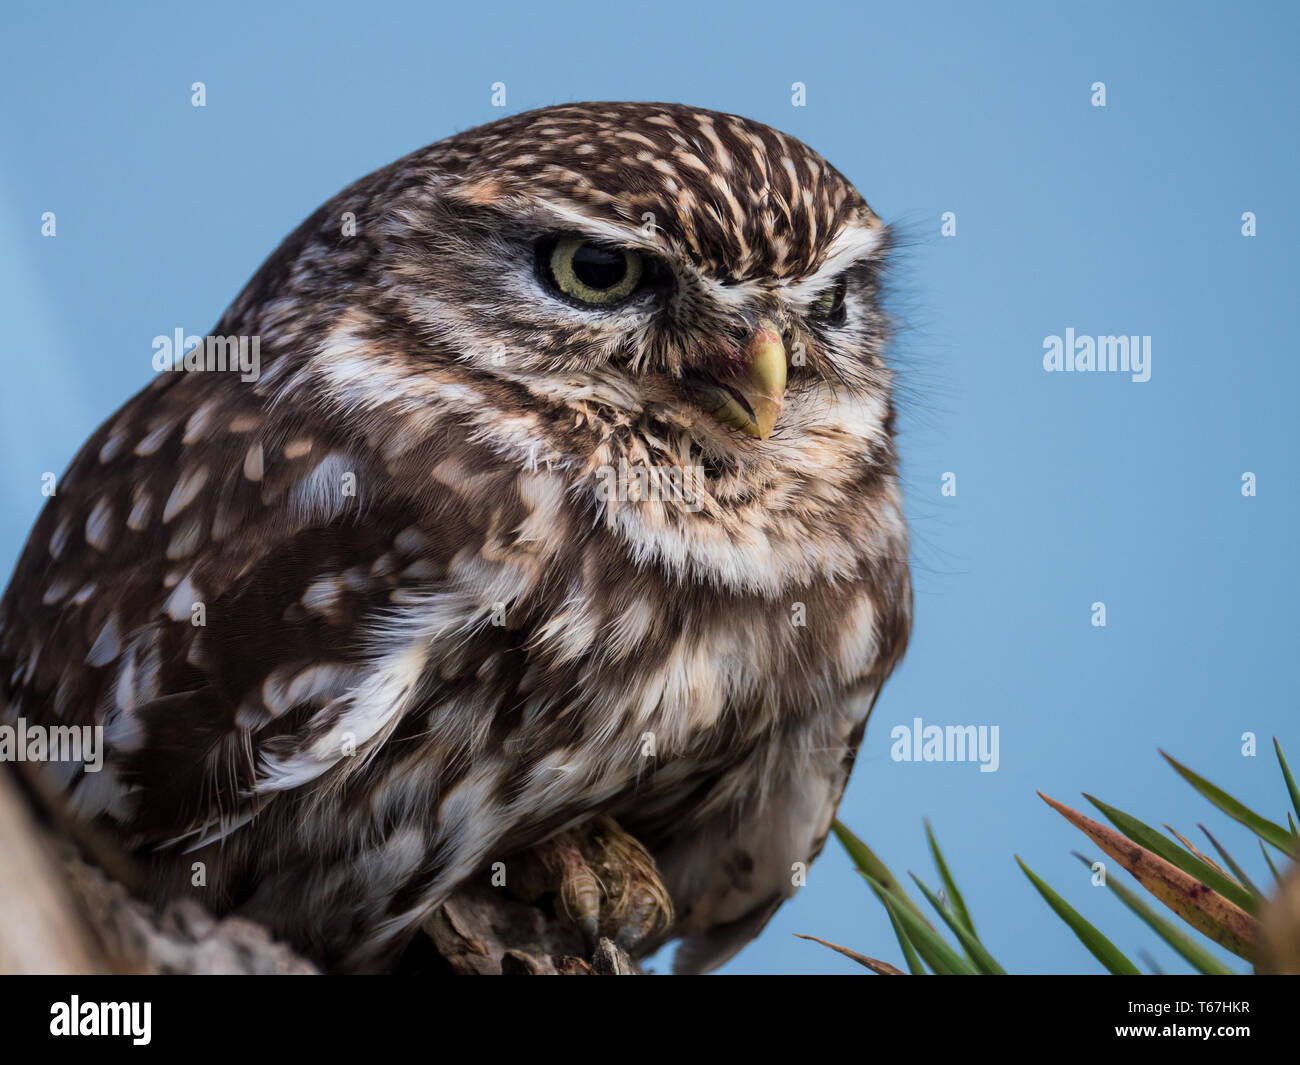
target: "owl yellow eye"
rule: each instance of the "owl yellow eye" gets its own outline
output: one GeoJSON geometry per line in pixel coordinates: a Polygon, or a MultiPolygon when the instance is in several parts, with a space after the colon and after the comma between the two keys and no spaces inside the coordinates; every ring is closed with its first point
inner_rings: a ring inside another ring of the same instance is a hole
{"type": "Polygon", "coordinates": [[[643,260],[636,252],[594,244],[581,237],[561,238],[544,257],[551,281],[562,294],[581,303],[604,306],[620,302],[635,291],[643,273],[643,260]]]}
{"type": "Polygon", "coordinates": [[[840,278],[816,300],[812,307],[812,315],[833,325],[841,325],[845,319],[845,300],[847,289],[847,283],[844,278],[840,278]]]}

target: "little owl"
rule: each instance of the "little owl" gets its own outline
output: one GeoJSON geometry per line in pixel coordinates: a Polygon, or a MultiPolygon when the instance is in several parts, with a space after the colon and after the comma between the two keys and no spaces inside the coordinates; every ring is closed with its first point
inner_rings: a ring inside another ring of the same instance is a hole
{"type": "Polygon", "coordinates": [[[846,178],[795,138],[736,116],[671,104],[591,103],[547,107],[452,136],[361,179],[314,212],[265,262],[215,327],[214,336],[257,338],[257,377],[213,368],[160,374],[88,439],[39,517],[0,608],[0,700],[7,722],[103,726],[103,769],[53,762],[42,770],[65,815],[96,830],[146,873],[157,902],[192,894],[217,913],[250,916],[330,971],[390,970],[457,889],[547,874],[559,919],[642,955],[676,938],[678,971],[715,969],[758,934],[824,845],[875,698],[907,645],[912,605],[880,282],[889,232],[846,178]]]}

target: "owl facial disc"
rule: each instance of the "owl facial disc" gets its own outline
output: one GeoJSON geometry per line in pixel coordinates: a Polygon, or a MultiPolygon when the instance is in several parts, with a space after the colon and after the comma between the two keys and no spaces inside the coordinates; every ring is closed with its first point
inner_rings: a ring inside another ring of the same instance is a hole
{"type": "Polygon", "coordinates": [[[734,376],[692,384],[691,389],[700,405],[719,421],[760,440],[769,439],[783,404],[787,372],[786,354],[780,330],[770,319],[761,318],[743,352],[743,369],[734,376]]]}

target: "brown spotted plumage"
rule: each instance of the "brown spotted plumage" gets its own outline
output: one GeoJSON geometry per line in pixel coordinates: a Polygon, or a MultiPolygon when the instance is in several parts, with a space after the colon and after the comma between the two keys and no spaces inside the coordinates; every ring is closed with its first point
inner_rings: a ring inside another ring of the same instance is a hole
{"type": "Polygon", "coordinates": [[[0,609],[0,688],[6,720],[104,726],[104,771],[53,770],[70,810],[105,827],[149,869],[159,897],[194,891],[209,908],[258,918],[328,968],[389,968],[428,916],[460,886],[576,827],[611,818],[651,853],[673,904],[679,969],[716,967],[760,930],[827,836],[874,698],[906,647],[911,607],[884,320],[876,299],[888,232],[852,186],[819,156],[789,136],[742,118],[663,103],[564,105],[520,115],[441,141],[359,181],[319,209],[270,256],[212,333],[260,338],[260,376],[248,382],[232,371],[165,372],[90,437],[37,522],[0,609]],[[688,493],[670,471],[696,471],[688,493]]]}

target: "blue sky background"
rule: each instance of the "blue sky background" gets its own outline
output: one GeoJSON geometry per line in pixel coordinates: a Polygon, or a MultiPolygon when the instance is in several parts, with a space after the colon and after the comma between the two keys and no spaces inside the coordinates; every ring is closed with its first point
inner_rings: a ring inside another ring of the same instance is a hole
{"type": "MultiPolygon", "coordinates": [[[[1130,952],[1144,947],[1171,972],[1183,966],[1069,855],[1092,846],[1034,795],[1036,788],[1076,806],[1085,790],[1148,820],[1195,834],[1198,820],[1236,847],[1257,880],[1266,873],[1254,843],[1200,800],[1157,756],[1160,746],[1278,819],[1286,802],[1268,740],[1276,733],[1300,763],[1295,694],[1300,359],[1295,341],[1300,10],[1295,4],[758,4],[550,5],[498,0],[491,4],[9,5],[0,76],[0,290],[5,321],[0,401],[0,565],[8,572],[41,505],[40,474],[63,470],[87,434],[150,378],[151,338],[178,328],[205,334],[261,261],[318,204],[362,174],[450,133],[503,116],[489,104],[491,83],[507,83],[507,113],[584,98],[671,100],[740,113],[801,137],[841,169],[903,237],[893,305],[906,325],[894,348],[904,396],[901,448],[915,540],[916,626],[910,654],[879,703],[840,815],[900,874],[912,869],[934,882],[921,820],[930,817],[987,943],[1013,972],[1100,971],[1015,867],[1017,853],[1130,952]],[[1042,339],[1065,332],[1152,336],[1152,380],[1043,372],[1042,339]],[[916,716],[930,723],[999,726],[1001,767],[891,761],[889,729],[916,716]],[[941,212],[957,212],[957,236],[940,237],[941,212]],[[1242,757],[1242,732],[1259,735],[1259,757],[1242,757]],[[40,236],[43,211],[57,212],[57,238],[40,236]],[[1090,604],[1107,603],[1107,628],[1090,625],[1090,604]],[[1258,236],[1241,236],[1241,212],[1257,213],[1258,236]],[[1242,498],[1242,472],[1258,475],[1258,497],[1242,498]],[[207,83],[207,107],[190,106],[193,81],[207,83]],[[1092,82],[1106,82],[1107,107],[1090,106],[1092,82]],[[794,81],[807,83],[807,107],[791,106],[794,81]],[[945,471],[957,473],[958,495],[940,496],[945,471]]],[[[797,897],[726,972],[861,972],[793,931],[812,933],[897,962],[900,955],[884,915],[833,843],[797,897]]]]}

